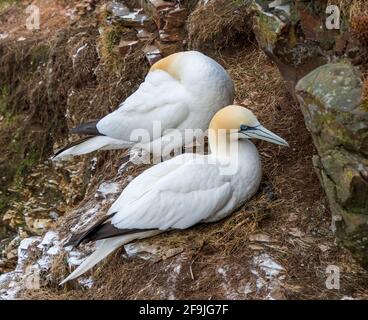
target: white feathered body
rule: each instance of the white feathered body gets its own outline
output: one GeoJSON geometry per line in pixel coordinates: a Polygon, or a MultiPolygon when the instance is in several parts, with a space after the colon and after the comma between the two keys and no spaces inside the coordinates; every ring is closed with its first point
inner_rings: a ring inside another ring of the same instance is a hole
{"type": "Polygon", "coordinates": [[[91,268],[117,248],[132,241],[153,236],[168,230],[189,228],[201,222],[214,222],[222,219],[229,215],[242,205],[255,194],[258,189],[262,175],[261,164],[258,152],[253,143],[248,140],[244,140],[239,143],[239,152],[225,159],[218,155],[183,154],[154,166],[145,171],[133,180],[123,191],[120,196],[111,207],[107,214],[112,216],[110,223],[118,229],[137,229],[143,231],[135,233],[97,241],[97,249],[71,274],[61,283],[64,283],[79,276],[91,268]],[[230,175],[223,174],[222,169],[228,168],[229,164],[237,164],[234,171],[230,175]]]}
{"type": "MultiPolygon", "coordinates": [[[[210,120],[219,109],[232,103],[234,99],[234,85],[228,74],[220,64],[203,54],[195,51],[181,52],[171,63],[170,72],[159,69],[149,72],[144,81],[137,90],[121,104],[117,110],[104,117],[98,122],[96,127],[103,136],[98,136],[87,141],[82,145],[73,147],[60,154],[57,158],[89,152],[93,149],[113,149],[128,148],[139,142],[141,147],[152,153],[154,144],[163,141],[162,147],[155,149],[161,151],[167,142],[165,138],[161,138],[164,133],[174,129],[182,133],[187,129],[200,129],[204,132],[208,127],[210,120]],[[156,120],[160,122],[161,131],[153,133],[153,124],[156,120]],[[140,132],[149,133],[148,137],[140,136],[140,132]],[[137,134],[139,138],[132,137],[133,132],[137,134]]],[[[188,135],[185,141],[171,145],[175,148],[193,141],[188,135]]]]}
{"type": "Polygon", "coordinates": [[[125,188],[120,196],[109,210],[108,214],[115,214],[111,221],[114,226],[121,229],[157,229],[161,230],[174,229],[184,229],[192,226],[200,222],[211,222],[219,220],[230,214],[249,199],[257,191],[261,178],[261,165],[257,149],[252,142],[246,140],[239,143],[239,153],[232,156],[231,163],[237,163],[236,171],[229,175],[223,174],[222,169],[226,169],[227,164],[222,165],[218,160],[214,165],[210,158],[214,155],[204,155],[184,154],[150,168],[137,177],[125,188]]]}

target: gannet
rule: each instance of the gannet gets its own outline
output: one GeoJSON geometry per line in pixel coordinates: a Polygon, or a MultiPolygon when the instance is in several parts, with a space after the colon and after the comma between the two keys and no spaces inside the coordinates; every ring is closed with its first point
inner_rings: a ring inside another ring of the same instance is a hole
{"type": "Polygon", "coordinates": [[[206,130],[211,119],[219,109],[233,103],[234,97],[234,85],[229,75],[222,66],[208,56],[196,51],[188,51],[173,54],[155,63],[151,68],[145,80],[135,92],[122,103],[117,110],[97,121],[87,123],[70,130],[71,134],[84,134],[88,136],[70,145],[55,153],[54,159],[64,158],[69,156],[86,154],[98,150],[124,149],[130,148],[139,141],[141,149],[154,153],[156,149],[161,156],[162,150],[170,143],[171,149],[167,148],[167,152],[193,142],[193,138],[189,136],[172,141],[172,129],[176,129],[183,133],[185,129],[197,129],[206,130]],[[153,127],[155,121],[160,121],[160,131],[155,133],[153,127]],[[141,130],[145,131],[149,135],[138,137],[141,130]],[[135,129],[138,136],[132,139],[135,129]]]}
{"type": "Polygon", "coordinates": [[[262,173],[260,158],[256,147],[249,139],[253,138],[265,140],[276,144],[288,146],[287,142],[261,125],[254,114],[243,106],[231,105],[219,110],[211,121],[209,128],[209,146],[211,151],[210,155],[194,154],[182,154],[151,167],[138,176],[124,189],[119,197],[108,211],[106,217],[81,234],[73,236],[66,245],[73,245],[77,246],[81,243],[97,240],[96,249],[84,262],[61,283],[62,284],[81,275],[91,268],[117,248],[134,240],[150,237],[169,230],[178,229],[187,229],[199,223],[216,222],[228,216],[253,196],[259,187],[262,173]],[[225,171],[231,166],[235,166],[229,172],[225,171]]]}

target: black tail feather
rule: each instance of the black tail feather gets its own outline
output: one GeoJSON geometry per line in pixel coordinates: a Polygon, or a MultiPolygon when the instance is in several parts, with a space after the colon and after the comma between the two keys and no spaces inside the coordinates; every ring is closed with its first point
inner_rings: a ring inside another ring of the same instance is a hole
{"type": "Polygon", "coordinates": [[[98,221],[93,225],[85,231],[79,234],[73,235],[70,239],[63,247],[72,246],[77,247],[83,242],[87,243],[93,241],[101,240],[118,236],[132,234],[144,231],[154,230],[152,229],[147,230],[139,229],[119,229],[115,227],[111,224],[109,220],[113,217],[114,213],[113,215],[108,215],[104,217],[98,221]]]}
{"type": "Polygon", "coordinates": [[[81,233],[73,235],[65,245],[64,243],[64,247],[70,246],[73,245],[74,247],[78,247],[87,237],[97,229],[105,222],[113,216],[107,215],[101,219],[99,220],[85,231],[81,233]]]}
{"type": "Polygon", "coordinates": [[[76,127],[69,130],[70,133],[73,134],[85,134],[91,136],[95,136],[104,135],[100,133],[97,128],[97,124],[99,121],[98,119],[97,121],[93,121],[86,123],[80,125],[76,127]]]}

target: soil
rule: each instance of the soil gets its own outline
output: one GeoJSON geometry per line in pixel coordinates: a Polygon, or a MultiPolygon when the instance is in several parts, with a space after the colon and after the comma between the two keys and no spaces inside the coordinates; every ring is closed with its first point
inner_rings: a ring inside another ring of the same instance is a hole
{"type": "MultiPolygon", "coordinates": [[[[236,101],[253,111],[264,126],[286,139],[290,145],[289,149],[264,142],[255,142],[262,157],[263,171],[263,181],[259,193],[242,208],[224,221],[206,226],[202,225],[189,230],[162,235],[144,242],[171,249],[176,248],[181,253],[160,261],[144,260],[137,258],[122,258],[123,249],[118,250],[93,269],[94,285],[88,291],[75,283],[62,287],[57,286],[58,281],[69,273],[64,256],[60,255],[54,264],[50,284],[38,291],[23,291],[21,297],[27,299],[262,299],[340,299],[347,298],[366,299],[368,295],[368,273],[360,268],[348,251],[339,246],[333,234],[327,200],[312,165],[312,158],[316,152],[298,105],[294,103],[275,65],[251,42],[245,40],[243,44],[212,52],[211,55],[229,71],[236,84],[236,101]],[[340,271],[340,289],[327,289],[326,284],[328,266],[337,266],[340,271]],[[276,275],[269,271],[270,261],[277,269],[276,275]]],[[[104,69],[97,78],[67,85],[66,89],[78,87],[76,101],[70,111],[72,116],[57,123],[72,125],[105,114],[136,88],[149,67],[138,55],[120,63],[124,69],[104,69]],[[103,91],[105,95],[86,108],[86,100],[103,91]],[[131,77],[121,71],[139,65],[137,72],[131,77]],[[124,89],[112,90],[125,85],[124,89]]],[[[29,41],[36,39],[47,42],[62,29],[72,30],[76,24],[88,25],[87,33],[90,45],[98,46],[98,14],[87,15],[77,22],[72,22],[64,16],[66,11],[73,6],[73,1],[39,1],[42,14],[47,28],[39,33],[29,32],[21,26],[14,27],[14,22],[24,19],[23,9],[11,6],[0,13],[0,32],[9,32],[9,42],[24,36],[29,41]]],[[[116,175],[123,152],[103,152],[97,154],[97,165],[94,171],[88,173],[82,168],[80,176],[87,180],[84,194],[66,205],[65,215],[57,221],[57,228],[62,234],[66,234],[79,217],[77,208],[82,208],[87,202],[94,201],[94,195],[98,185],[116,175]]],[[[134,167],[128,169],[119,181],[126,181],[126,176],[136,176],[147,167],[134,167]]],[[[52,142],[63,143],[66,138],[66,132],[62,129],[52,142]]],[[[93,156],[77,158],[81,169],[93,156]]],[[[97,66],[102,64],[97,56],[90,56],[91,61],[97,66]]],[[[55,54],[66,55],[64,51],[55,51],[55,54]]],[[[71,68],[67,63],[60,68],[71,68]]],[[[71,70],[63,70],[63,76],[71,70]]],[[[104,215],[103,209],[98,215],[104,215]]],[[[48,157],[53,150],[48,150],[48,157]]]]}

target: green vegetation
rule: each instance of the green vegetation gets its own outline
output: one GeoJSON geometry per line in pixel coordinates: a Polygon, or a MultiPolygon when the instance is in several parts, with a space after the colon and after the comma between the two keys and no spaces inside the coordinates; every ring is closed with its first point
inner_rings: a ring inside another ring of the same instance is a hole
{"type": "Polygon", "coordinates": [[[20,0],[0,0],[0,10],[4,9],[15,3],[19,1],[20,0]]]}
{"type": "Polygon", "coordinates": [[[31,150],[26,156],[20,163],[17,168],[15,177],[16,181],[21,181],[24,176],[28,173],[29,169],[36,165],[40,157],[39,152],[35,150],[31,150]]]}
{"type": "Polygon", "coordinates": [[[9,89],[7,85],[3,85],[0,89],[0,114],[4,116],[6,111],[7,103],[7,98],[9,94],[9,89]]]}
{"type": "Polygon", "coordinates": [[[113,26],[106,27],[103,33],[101,38],[102,50],[103,55],[108,56],[109,56],[114,53],[113,52],[114,47],[119,43],[123,31],[122,27],[111,25],[113,26]]]}
{"type": "Polygon", "coordinates": [[[33,47],[30,53],[30,57],[31,61],[30,60],[31,72],[32,72],[36,71],[39,65],[47,62],[49,55],[49,51],[50,49],[48,45],[40,43],[40,44],[33,47]]]}

